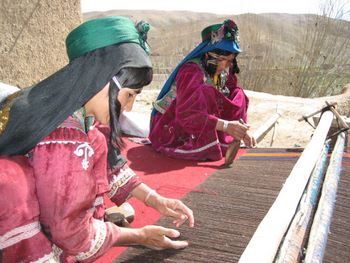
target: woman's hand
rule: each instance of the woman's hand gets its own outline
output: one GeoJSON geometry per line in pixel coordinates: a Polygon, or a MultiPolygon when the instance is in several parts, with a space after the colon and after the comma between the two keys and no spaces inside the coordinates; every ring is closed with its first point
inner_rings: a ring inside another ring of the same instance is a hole
{"type": "Polygon", "coordinates": [[[177,227],[181,226],[184,222],[188,220],[189,222],[189,226],[192,227],[194,226],[194,218],[192,210],[185,205],[182,201],[176,199],[166,198],[158,194],[154,194],[147,200],[146,205],[148,205],[152,207],[158,211],[160,213],[165,216],[171,217],[175,220],[173,220],[173,224],[177,227]]]}
{"type": "Polygon", "coordinates": [[[248,129],[249,131],[250,126],[246,124],[244,124],[238,121],[224,121],[222,122],[227,122],[226,127],[223,123],[223,127],[221,130],[229,134],[238,140],[242,140],[244,136],[246,136],[248,129]]]}
{"type": "Polygon", "coordinates": [[[187,220],[189,221],[189,226],[192,227],[194,226],[194,219],[192,210],[185,205],[182,201],[175,199],[166,198],[162,196],[157,193],[152,189],[145,184],[141,183],[130,193],[139,200],[143,202],[147,205],[152,207],[163,215],[171,217],[175,220],[173,222],[177,228],[187,220]]]}
{"type": "Polygon", "coordinates": [[[180,236],[180,232],[176,230],[162,227],[160,226],[151,225],[140,228],[120,228],[120,234],[117,243],[114,245],[117,246],[125,245],[123,246],[134,245],[142,245],[149,248],[157,250],[170,249],[181,249],[186,247],[189,245],[189,241],[179,240],[172,240],[172,238],[177,238],[180,236]]]}
{"type": "Polygon", "coordinates": [[[248,132],[244,135],[242,139],[243,139],[244,143],[247,147],[256,147],[256,141],[254,137],[247,131],[248,132]]]}
{"type": "Polygon", "coordinates": [[[249,147],[256,147],[256,141],[254,137],[249,133],[249,130],[250,126],[242,121],[228,121],[220,119],[219,120],[217,124],[216,129],[227,133],[234,137],[237,140],[243,140],[246,146],[249,147]]]}
{"type": "Polygon", "coordinates": [[[189,245],[189,241],[173,240],[170,238],[176,238],[180,236],[180,232],[176,230],[162,227],[160,226],[155,226],[151,225],[153,226],[146,226],[142,228],[141,229],[144,238],[143,239],[142,245],[152,249],[159,250],[172,248],[173,249],[181,249],[186,247],[189,245]]]}

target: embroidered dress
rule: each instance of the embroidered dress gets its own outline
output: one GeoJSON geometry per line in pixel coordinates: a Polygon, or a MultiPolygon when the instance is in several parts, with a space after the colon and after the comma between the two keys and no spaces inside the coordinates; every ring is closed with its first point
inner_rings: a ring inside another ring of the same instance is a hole
{"type": "MultiPolygon", "coordinates": [[[[103,194],[109,192],[110,188],[107,175],[107,145],[105,137],[96,127],[85,127],[84,116],[78,111],[38,144],[31,152],[30,162],[33,167],[40,209],[40,221],[54,243],[63,250],[62,261],[65,262],[69,256],[78,262],[91,262],[103,254],[117,242],[120,231],[114,224],[96,219],[95,217],[103,218],[103,194]]],[[[124,202],[123,195],[119,196],[118,202],[124,202]]]]}
{"type": "MultiPolygon", "coordinates": [[[[112,78],[124,69],[127,75],[134,75],[125,68],[137,68],[145,72],[151,72],[152,66],[148,55],[149,49],[146,42],[149,25],[141,20],[136,26],[133,21],[125,17],[112,16],[86,21],[70,32],[66,39],[67,54],[71,62],[39,83],[7,97],[0,102],[0,154],[4,156],[29,155],[29,162],[33,170],[37,197],[40,212],[39,219],[44,231],[52,242],[58,245],[63,250],[61,258],[62,262],[72,261],[91,262],[101,255],[118,240],[120,229],[111,223],[98,220],[93,216],[104,216],[100,209],[103,204],[103,194],[109,192],[110,188],[107,176],[107,144],[103,135],[95,128],[88,130],[83,119],[69,117],[103,89],[112,78]]],[[[3,229],[2,240],[7,240],[10,229],[3,229]]],[[[115,194],[129,185],[130,178],[127,183],[123,182],[115,194]]],[[[108,161],[118,161],[114,151],[108,151],[114,155],[108,161]]],[[[24,231],[30,231],[38,225],[30,225],[24,231]]],[[[32,193],[34,188],[24,188],[23,191],[32,193]]],[[[3,197],[10,199],[15,195],[8,193],[3,197]]],[[[145,79],[144,86],[151,81],[149,77],[145,79]]],[[[113,169],[117,162],[111,162],[113,169]]],[[[11,213],[12,207],[5,212],[11,213]]]]}
{"type": "MultiPolygon", "coordinates": [[[[107,195],[113,203],[119,206],[126,201],[129,196],[131,191],[142,182],[140,179],[128,165],[126,159],[121,155],[120,150],[117,154],[117,161],[115,161],[113,167],[108,166],[108,172],[109,191],[107,195]]],[[[109,126],[102,125],[97,123],[96,128],[104,135],[106,140],[109,140],[110,130],[109,126]]]]}
{"type": "MultiPolygon", "coordinates": [[[[158,110],[153,117],[151,124],[151,131],[149,137],[155,150],[171,157],[177,158],[197,160],[218,160],[222,158],[226,151],[228,144],[232,142],[234,138],[227,134],[216,130],[216,126],[218,118],[226,120],[238,120],[241,118],[247,122],[248,99],[241,87],[237,86],[237,81],[236,76],[230,73],[225,86],[230,90],[230,95],[226,97],[211,85],[208,76],[205,76],[204,71],[199,64],[193,61],[189,61],[180,68],[175,78],[176,92],[176,96],[174,96],[174,91],[170,90],[171,98],[163,114],[158,110]]],[[[167,100],[165,95],[163,100],[167,100]]]]}
{"type": "Polygon", "coordinates": [[[31,262],[58,262],[59,252],[59,248],[53,248],[52,244],[46,237],[41,230],[39,219],[39,206],[35,191],[35,183],[32,169],[28,163],[27,157],[23,156],[16,156],[12,157],[0,157],[0,202],[1,206],[0,213],[0,249],[3,253],[0,253],[0,262],[5,263],[22,262],[26,263],[31,262]]]}

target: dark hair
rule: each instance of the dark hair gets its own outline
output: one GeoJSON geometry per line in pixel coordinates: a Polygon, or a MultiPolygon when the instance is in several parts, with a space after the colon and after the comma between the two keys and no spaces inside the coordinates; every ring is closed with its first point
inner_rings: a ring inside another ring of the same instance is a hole
{"type": "MultiPolygon", "coordinates": [[[[206,55],[211,56],[207,53],[204,53],[201,58],[202,64],[207,73],[212,76],[216,71],[217,65],[211,64],[213,63],[208,63],[208,60],[211,58],[207,58],[206,55]]],[[[232,52],[225,50],[219,49],[215,49],[211,51],[210,52],[220,56],[227,56],[231,54],[232,54],[232,52]]],[[[232,71],[231,71],[233,74],[241,72],[238,66],[236,58],[234,58],[232,64],[232,71]]]]}
{"type": "Polygon", "coordinates": [[[218,55],[227,56],[233,54],[231,51],[229,51],[221,49],[215,49],[209,52],[214,53],[218,55]]]}
{"type": "MultiPolygon", "coordinates": [[[[119,90],[113,80],[111,79],[109,89],[109,95],[110,131],[109,155],[109,160],[114,157],[110,155],[115,155],[116,150],[123,148],[124,144],[121,137],[121,130],[119,121],[119,117],[121,112],[121,105],[118,99],[119,90]]],[[[132,68],[128,67],[120,70],[116,75],[116,77],[122,87],[127,87],[133,89],[139,89],[149,84],[152,80],[153,76],[153,72],[152,68],[132,68]]]]}

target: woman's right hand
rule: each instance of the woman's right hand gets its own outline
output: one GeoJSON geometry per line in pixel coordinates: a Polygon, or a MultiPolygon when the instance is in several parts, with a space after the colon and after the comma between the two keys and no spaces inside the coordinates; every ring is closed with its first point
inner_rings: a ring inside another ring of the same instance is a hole
{"type": "Polygon", "coordinates": [[[180,232],[174,229],[167,228],[153,225],[149,225],[144,227],[135,229],[136,228],[120,228],[120,235],[118,241],[116,245],[130,245],[135,244],[144,246],[153,249],[157,250],[170,249],[181,249],[186,247],[189,245],[189,241],[179,240],[173,240],[173,238],[177,238],[180,236],[180,232]]]}
{"type": "Polygon", "coordinates": [[[162,227],[160,226],[151,225],[141,228],[141,229],[144,239],[142,244],[140,245],[143,245],[149,248],[157,250],[170,249],[181,249],[186,247],[189,245],[188,241],[180,240],[173,240],[170,238],[177,238],[180,236],[180,232],[178,230],[162,227]]]}
{"type": "Polygon", "coordinates": [[[225,131],[226,132],[238,140],[242,140],[246,135],[248,130],[249,130],[250,126],[246,124],[243,124],[238,121],[228,121],[228,123],[227,127],[225,131]]]}

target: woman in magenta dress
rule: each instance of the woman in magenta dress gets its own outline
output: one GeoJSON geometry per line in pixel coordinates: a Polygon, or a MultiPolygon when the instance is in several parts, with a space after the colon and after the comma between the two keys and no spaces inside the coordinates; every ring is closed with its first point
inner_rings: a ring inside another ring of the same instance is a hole
{"type": "Polygon", "coordinates": [[[218,160],[222,158],[228,146],[234,139],[243,140],[247,146],[255,146],[255,139],[248,133],[249,125],[240,123],[240,119],[247,123],[248,99],[242,88],[237,85],[237,73],[239,73],[236,58],[241,51],[238,44],[238,27],[232,20],[227,20],[223,23],[210,26],[202,30],[202,43],[198,46],[178,65],[165,84],[154,104],[154,109],[152,113],[150,139],[155,150],[171,157],[198,160],[218,160]]]}
{"type": "MultiPolygon", "coordinates": [[[[157,226],[147,226],[136,229],[119,227],[112,223],[102,221],[97,218],[103,218],[102,197],[105,193],[117,204],[123,203],[128,196],[134,196],[157,210],[162,214],[174,218],[174,223],[177,227],[188,220],[191,227],[194,223],[193,212],[179,200],[164,198],[140,181],[121,157],[119,149],[122,145],[120,134],[119,114],[132,98],[142,91],[142,87],[148,84],[152,78],[152,68],[148,55],[148,46],[145,40],[149,25],[145,23],[139,23],[136,27],[130,19],[123,17],[106,17],[85,22],[70,33],[66,40],[69,64],[37,85],[14,94],[0,103],[0,152],[2,161],[7,162],[15,160],[16,156],[21,156],[23,163],[17,169],[31,168],[24,173],[35,183],[35,189],[29,184],[25,191],[36,191],[36,202],[32,202],[33,215],[38,216],[36,204],[39,208],[39,219],[43,231],[51,242],[61,251],[61,262],[92,262],[102,255],[112,246],[138,244],[157,249],[172,248],[178,249],[188,246],[188,241],[172,240],[168,237],[178,237],[180,233],[176,230],[157,226]],[[103,125],[108,125],[110,129],[108,141],[98,127],[89,122],[90,116],[103,125]]],[[[0,245],[4,244],[3,239],[12,229],[20,226],[9,222],[14,218],[10,215],[6,217],[0,217],[1,226],[10,226],[0,235],[0,245]]],[[[3,184],[16,187],[16,183],[9,177],[3,184]]],[[[35,253],[33,247],[24,252],[28,255],[35,253]]],[[[7,172],[0,165],[0,176],[7,172]]],[[[17,196],[8,194],[6,198],[11,199],[17,196]]]]}

